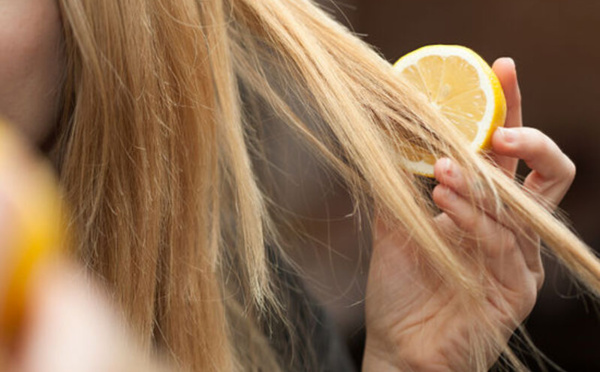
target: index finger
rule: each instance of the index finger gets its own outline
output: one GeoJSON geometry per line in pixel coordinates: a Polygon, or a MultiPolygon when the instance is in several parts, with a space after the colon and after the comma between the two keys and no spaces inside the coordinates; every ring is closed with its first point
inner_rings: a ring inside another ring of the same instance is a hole
{"type": "Polygon", "coordinates": [[[539,196],[544,201],[549,203],[548,207],[552,209],[558,205],[568,190],[575,176],[575,165],[560,149],[557,144],[539,130],[532,128],[525,127],[521,128],[499,128],[492,139],[494,151],[501,155],[523,159],[532,170],[525,180],[523,186],[539,196]]]}

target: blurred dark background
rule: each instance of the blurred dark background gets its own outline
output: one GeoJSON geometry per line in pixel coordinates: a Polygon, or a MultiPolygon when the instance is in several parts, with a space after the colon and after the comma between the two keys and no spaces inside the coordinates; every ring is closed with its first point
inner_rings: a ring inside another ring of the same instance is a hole
{"type": "MultiPolygon", "coordinates": [[[[525,125],[538,128],[553,138],[577,166],[577,178],[561,207],[582,239],[596,249],[600,246],[600,194],[598,186],[600,177],[600,127],[597,122],[600,115],[600,45],[600,1],[588,0],[453,0],[344,0],[334,2],[323,0],[321,4],[368,42],[378,49],[387,60],[393,62],[406,53],[426,44],[461,44],[474,49],[491,64],[498,57],[509,56],[515,59],[522,91],[525,125]]],[[[289,203],[294,212],[304,216],[313,238],[309,248],[296,253],[305,268],[312,290],[329,307],[359,362],[363,335],[362,318],[366,261],[359,258],[355,222],[346,217],[352,210],[347,197],[328,178],[310,175],[316,180],[314,188],[297,195],[297,185],[293,181],[286,187],[290,192],[289,203]],[[323,242],[329,242],[335,247],[332,251],[323,248],[323,242]]],[[[533,341],[546,356],[567,371],[600,371],[600,316],[591,302],[584,299],[568,277],[547,257],[547,279],[537,304],[526,324],[533,341]]],[[[292,153],[281,160],[301,178],[314,171],[314,164],[300,152],[292,153]]],[[[533,362],[530,366],[534,371],[539,370],[533,362]]]]}

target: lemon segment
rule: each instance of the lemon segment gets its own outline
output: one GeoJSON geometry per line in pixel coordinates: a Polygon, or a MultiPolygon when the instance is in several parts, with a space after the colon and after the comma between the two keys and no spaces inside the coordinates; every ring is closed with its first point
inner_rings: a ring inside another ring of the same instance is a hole
{"type": "MultiPolygon", "coordinates": [[[[489,148],[494,130],[503,125],[506,117],[506,102],[500,82],[488,64],[473,51],[463,46],[451,45],[434,45],[421,48],[406,55],[393,64],[399,77],[409,83],[420,92],[424,94],[425,98],[464,135],[472,150],[477,151],[489,148]]],[[[409,171],[433,178],[433,168],[436,160],[435,156],[422,149],[410,148],[404,163],[409,171]]]]}

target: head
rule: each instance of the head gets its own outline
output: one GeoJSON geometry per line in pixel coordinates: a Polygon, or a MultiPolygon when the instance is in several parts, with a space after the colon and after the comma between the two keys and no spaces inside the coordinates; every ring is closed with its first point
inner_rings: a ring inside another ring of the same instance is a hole
{"type": "MultiPolygon", "coordinates": [[[[194,45],[202,32],[184,32],[176,25],[196,3],[184,0],[172,7],[169,1],[148,1],[8,0],[0,6],[0,114],[21,131],[32,144],[45,148],[59,173],[65,196],[73,207],[72,232],[76,238],[73,253],[101,280],[111,289],[141,340],[147,346],[169,344],[183,364],[223,366],[230,364],[223,303],[213,300],[221,297],[214,254],[217,236],[199,211],[213,208],[207,200],[217,160],[212,158],[214,137],[213,112],[217,95],[210,88],[208,67],[201,62],[209,54],[194,45]],[[182,331],[191,323],[211,324],[185,335],[182,331]],[[194,306],[185,301],[191,296],[193,302],[207,301],[207,306],[194,306]],[[176,252],[167,252],[168,247],[177,247],[176,252]],[[199,149],[207,150],[205,158],[199,149]]],[[[191,24],[200,25],[199,8],[189,15],[191,24]]]]}
{"type": "Polygon", "coordinates": [[[22,0],[20,1],[4,1],[0,6],[0,88],[0,116],[15,124],[33,143],[40,144],[47,138],[56,125],[59,114],[59,101],[61,82],[65,68],[65,63],[62,51],[62,28],[57,0],[22,0]]]}
{"type": "MultiPolygon", "coordinates": [[[[268,153],[261,149],[264,117],[275,117],[347,184],[358,205],[412,231],[425,260],[472,299],[473,316],[487,316],[477,313],[482,276],[460,262],[453,247],[461,237],[442,236],[436,227],[431,207],[416,178],[397,166],[408,138],[443,156],[451,156],[464,166],[468,177],[479,182],[560,252],[583,249],[578,240],[496,169],[471,153],[440,116],[397,78],[389,64],[308,0],[9,0],[2,3],[0,38],[0,111],[38,143],[53,131],[51,155],[73,214],[74,254],[109,287],[144,344],[168,349],[176,361],[195,370],[274,369],[277,362],[256,323],[265,312],[278,313],[282,306],[276,295],[276,281],[266,258],[265,246],[282,243],[271,217],[276,210],[264,181],[254,169],[269,164],[268,153]]],[[[581,273],[588,263],[572,260],[570,266],[581,273]]],[[[484,354],[488,345],[474,345],[474,352],[484,354]]]]}

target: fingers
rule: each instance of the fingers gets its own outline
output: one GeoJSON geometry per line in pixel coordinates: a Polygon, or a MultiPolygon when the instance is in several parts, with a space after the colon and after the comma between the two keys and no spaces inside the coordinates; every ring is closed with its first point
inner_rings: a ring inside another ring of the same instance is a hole
{"type": "MultiPolygon", "coordinates": [[[[434,168],[434,173],[437,180],[442,184],[446,185],[459,195],[475,204],[493,219],[505,225],[507,222],[501,212],[502,205],[491,195],[484,190],[478,189],[477,185],[470,184],[464,176],[460,167],[448,158],[443,158],[438,161],[434,168]]],[[[507,226],[509,229],[515,226],[507,226]]]]}
{"type": "Polygon", "coordinates": [[[554,209],[560,202],[573,182],[575,175],[575,167],[573,163],[551,139],[537,129],[524,127],[526,128],[498,128],[492,139],[493,152],[503,156],[523,159],[532,170],[524,182],[524,187],[540,197],[540,201],[544,202],[549,209],[554,209]]]}
{"type": "MultiPolygon", "coordinates": [[[[521,99],[521,95],[518,82],[516,69],[514,60],[510,58],[501,58],[496,61],[492,67],[501,84],[506,99],[507,107],[507,117],[504,125],[506,128],[523,127],[521,99]]],[[[514,158],[506,157],[496,154],[492,154],[493,160],[500,168],[504,170],[507,175],[512,178],[516,172],[518,160],[514,158]]]]}
{"type": "Polygon", "coordinates": [[[492,67],[502,86],[507,105],[507,115],[505,127],[522,127],[522,119],[521,94],[518,82],[516,67],[514,60],[510,58],[501,58],[496,60],[492,67]]]}
{"type": "MultiPolygon", "coordinates": [[[[460,167],[449,159],[445,158],[439,160],[435,166],[434,171],[442,189],[446,188],[452,191],[451,195],[456,194],[461,201],[449,204],[447,198],[435,199],[441,195],[434,193],[434,200],[443,211],[449,214],[450,218],[462,229],[481,239],[491,236],[489,229],[474,228],[479,226],[472,222],[476,219],[482,219],[483,223],[487,221],[494,223],[498,228],[513,235],[511,239],[514,248],[520,249],[526,265],[535,276],[538,289],[542,286],[544,276],[540,253],[540,245],[539,238],[530,231],[510,220],[511,216],[500,209],[495,198],[481,190],[476,190],[474,186],[469,184],[464,176],[460,167]],[[448,208],[457,205],[461,206],[457,208],[448,208]],[[478,233],[488,233],[482,236],[478,233]]],[[[496,244],[493,237],[489,244],[496,244]]]]}
{"type": "Polygon", "coordinates": [[[531,268],[524,256],[524,251],[527,250],[529,257],[541,262],[531,262],[535,268],[542,268],[539,249],[539,245],[529,245],[524,249],[520,246],[515,234],[498,223],[463,197],[445,185],[440,184],[433,190],[433,198],[435,202],[461,230],[465,232],[476,241],[478,250],[484,252],[488,269],[503,286],[515,292],[523,293],[524,288],[528,293],[535,293],[543,281],[543,274],[538,271],[532,272],[531,268]]]}

